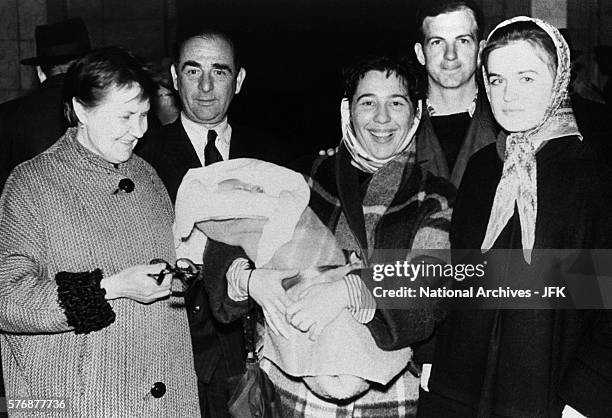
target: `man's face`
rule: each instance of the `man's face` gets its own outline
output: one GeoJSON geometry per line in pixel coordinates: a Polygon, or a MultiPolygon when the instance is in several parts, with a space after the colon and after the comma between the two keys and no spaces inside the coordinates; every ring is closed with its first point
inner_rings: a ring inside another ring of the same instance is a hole
{"type": "Polygon", "coordinates": [[[423,22],[424,43],[415,43],[415,52],[420,63],[425,66],[428,74],[429,86],[433,84],[444,89],[451,89],[460,87],[474,80],[474,75],[477,68],[479,45],[477,38],[477,25],[472,10],[464,9],[425,18],[423,22]]]}
{"type": "Polygon", "coordinates": [[[186,42],[181,52],[178,64],[173,64],[171,69],[174,85],[179,94],[185,115],[192,121],[206,125],[215,126],[224,119],[230,104],[235,94],[239,93],[246,74],[243,68],[237,69],[233,59],[233,52],[231,46],[224,39],[215,37],[207,39],[199,37],[194,37],[186,42]]]}

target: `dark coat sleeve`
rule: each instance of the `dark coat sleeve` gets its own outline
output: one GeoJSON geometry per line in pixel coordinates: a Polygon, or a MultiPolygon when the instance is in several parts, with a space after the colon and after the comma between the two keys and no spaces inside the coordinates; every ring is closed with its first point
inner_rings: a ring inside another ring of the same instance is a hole
{"type": "MultiPolygon", "coordinates": [[[[213,240],[209,240],[204,253],[204,287],[208,295],[212,313],[217,321],[224,323],[228,323],[238,320],[248,311],[247,302],[237,302],[230,299],[227,293],[227,286],[226,271],[237,258],[249,259],[242,248],[221,243],[213,240]]],[[[285,165],[292,159],[292,155],[287,152],[287,146],[274,136],[244,128],[238,125],[233,127],[232,140],[232,147],[230,151],[230,158],[236,158],[247,157],[260,159],[281,165],[285,165]]]]}
{"type": "Polygon", "coordinates": [[[612,409],[612,312],[608,310],[590,312],[587,316],[593,325],[591,332],[586,334],[560,385],[559,395],[565,402],[584,415],[591,417],[607,417],[612,409]]]}
{"type": "Polygon", "coordinates": [[[7,102],[0,105],[0,193],[3,189],[5,183],[9,176],[11,171],[14,167],[11,160],[12,150],[12,136],[9,129],[10,122],[13,118],[14,101],[10,102],[7,102]]]}
{"type": "MultiPolygon", "coordinates": [[[[445,312],[440,305],[441,301],[433,298],[413,298],[404,309],[377,309],[374,319],[367,325],[377,344],[382,350],[395,350],[409,346],[413,348],[417,354],[416,362],[428,362],[432,349],[431,343],[436,327],[444,320],[445,312]]],[[[449,249],[449,237],[450,223],[456,190],[449,182],[441,178],[426,174],[422,189],[427,193],[427,197],[420,204],[418,219],[412,248],[416,250],[421,249],[449,249]]],[[[450,251],[440,251],[439,253],[416,257],[412,262],[423,259],[428,264],[444,264],[450,260],[450,251]]],[[[436,277],[422,277],[428,286],[437,287],[448,285],[449,279],[436,277]]],[[[390,248],[390,245],[383,245],[382,248],[390,248]]]]}
{"type": "MultiPolygon", "coordinates": [[[[585,331],[582,336],[578,348],[561,381],[559,395],[565,402],[584,415],[591,417],[607,417],[612,409],[612,311],[606,310],[583,311],[585,331]]],[[[579,248],[612,250],[612,171],[602,164],[590,164],[583,172],[585,177],[580,190],[581,196],[573,200],[574,205],[580,205],[584,220],[586,233],[579,248]]]]}
{"type": "Polygon", "coordinates": [[[209,298],[210,307],[215,319],[222,323],[229,323],[240,319],[248,310],[247,301],[238,302],[233,300],[229,297],[227,292],[228,286],[226,278],[226,272],[234,261],[238,258],[248,258],[242,248],[236,246],[232,246],[216,241],[209,239],[206,246],[203,260],[204,270],[203,285],[209,298]]]}
{"type": "Polygon", "coordinates": [[[444,316],[442,311],[421,309],[408,310],[388,309],[378,309],[373,320],[367,325],[375,340],[378,347],[384,350],[395,350],[417,344],[424,344],[431,338],[437,325],[443,320],[444,316]]]}

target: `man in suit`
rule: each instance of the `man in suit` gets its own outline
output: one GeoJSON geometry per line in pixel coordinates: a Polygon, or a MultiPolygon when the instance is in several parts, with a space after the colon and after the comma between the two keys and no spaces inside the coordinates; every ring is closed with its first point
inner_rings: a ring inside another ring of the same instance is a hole
{"type": "MultiPolygon", "coordinates": [[[[189,37],[181,43],[171,68],[174,87],[178,91],[182,107],[181,115],[175,122],[147,133],[135,151],[155,168],[164,183],[173,202],[183,177],[189,169],[208,165],[231,158],[248,157],[279,163],[289,155],[282,145],[271,136],[229,122],[227,113],[234,96],[240,92],[246,76],[246,70],[241,66],[234,42],[225,34],[217,31],[206,30],[189,37]]],[[[243,373],[245,356],[241,321],[223,324],[217,320],[219,313],[216,308],[224,297],[225,288],[212,280],[206,280],[216,267],[207,262],[203,280],[197,282],[186,291],[185,298],[191,330],[201,409],[205,417],[229,417],[227,409],[230,388],[227,382],[228,378],[243,373]]],[[[226,248],[222,244],[209,242],[206,251],[207,255],[220,251],[227,258],[226,248]]],[[[221,274],[214,277],[225,277],[221,274]]]]}
{"type": "Polygon", "coordinates": [[[37,89],[25,96],[0,105],[0,159],[0,191],[3,187],[5,182],[13,168],[22,162],[35,156],[49,147],[65,132],[67,125],[63,115],[62,93],[65,74],[71,62],[91,50],[87,29],[81,19],[71,19],[57,23],[39,26],[35,30],[37,57],[21,60],[22,65],[36,66],[38,76],[41,83],[37,89]]]}
{"type": "Polygon", "coordinates": [[[149,131],[135,150],[154,166],[168,190],[171,200],[175,201],[178,187],[188,169],[208,165],[221,160],[244,157],[257,158],[276,163],[282,162],[284,156],[282,146],[273,136],[229,122],[228,117],[228,110],[235,95],[239,93],[246,77],[246,71],[240,64],[235,45],[227,35],[217,31],[207,30],[190,37],[181,43],[171,68],[174,87],[178,91],[182,107],[180,117],[173,123],[159,129],[149,131]]]}

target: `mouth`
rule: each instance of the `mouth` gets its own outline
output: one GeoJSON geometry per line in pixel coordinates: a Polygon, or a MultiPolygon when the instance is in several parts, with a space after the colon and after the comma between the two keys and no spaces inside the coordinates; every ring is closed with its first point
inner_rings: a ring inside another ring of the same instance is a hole
{"type": "Polygon", "coordinates": [[[134,138],[124,139],[120,139],[117,141],[127,147],[134,147],[138,140],[138,138],[132,137],[134,138]]]}
{"type": "Polygon", "coordinates": [[[375,130],[369,130],[368,132],[374,140],[375,141],[379,143],[386,143],[390,141],[394,138],[395,132],[394,130],[385,130],[383,131],[379,130],[373,131],[375,130]]]}
{"type": "Polygon", "coordinates": [[[525,111],[522,109],[502,109],[502,112],[505,114],[511,114],[519,113],[525,111]]]}
{"type": "Polygon", "coordinates": [[[212,106],[216,101],[215,97],[210,99],[195,99],[195,102],[202,106],[212,106]]]}

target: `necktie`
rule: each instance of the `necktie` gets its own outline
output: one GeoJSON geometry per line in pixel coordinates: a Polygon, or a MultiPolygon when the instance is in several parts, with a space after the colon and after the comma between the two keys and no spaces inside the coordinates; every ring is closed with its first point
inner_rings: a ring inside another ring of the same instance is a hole
{"type": "Polygon", "coordinates": [[[207,136],[207,142],[204,150],[205,162],[205,166],[207,166],[220,161],[224,161],[222,157],[215,145],[215,141],[217,137],[217,133],[213,130],[209,130],[207,136]]]}

